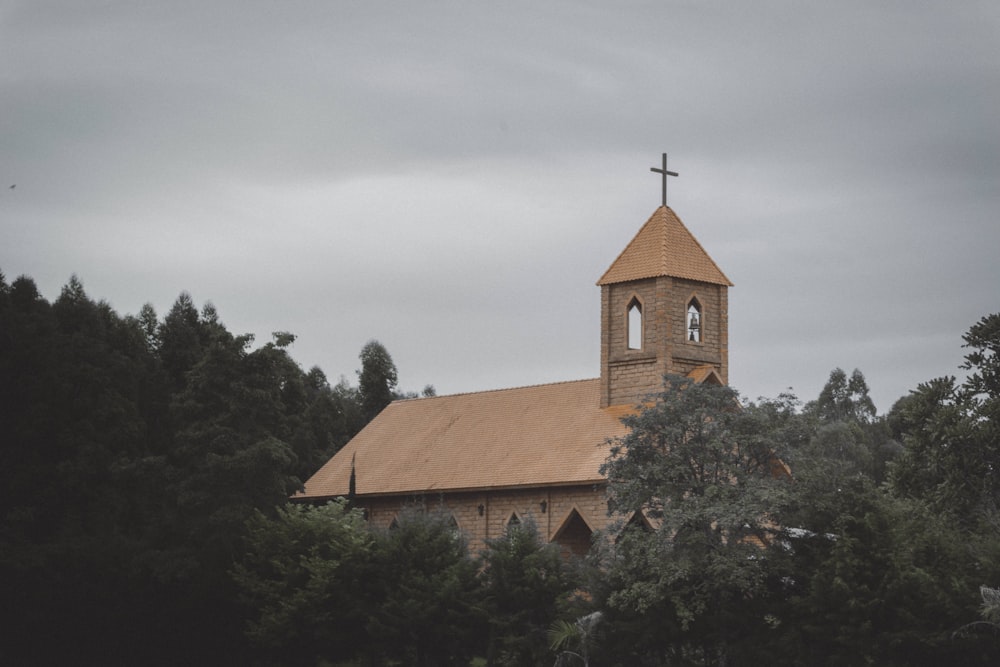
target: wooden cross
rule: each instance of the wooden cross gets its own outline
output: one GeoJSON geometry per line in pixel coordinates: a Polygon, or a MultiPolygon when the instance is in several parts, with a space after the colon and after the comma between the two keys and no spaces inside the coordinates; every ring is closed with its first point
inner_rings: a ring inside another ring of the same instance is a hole
{"type": "Polygon", "coordinates": [[[668,171],[667,166],[667,153],[662,153],[662,168],[650,168],[651,171],[662,174],[662,204],[665,208],[667,204],[667,177],[670,176],[678,177],[680,175],[676,172],[668,171]]]}

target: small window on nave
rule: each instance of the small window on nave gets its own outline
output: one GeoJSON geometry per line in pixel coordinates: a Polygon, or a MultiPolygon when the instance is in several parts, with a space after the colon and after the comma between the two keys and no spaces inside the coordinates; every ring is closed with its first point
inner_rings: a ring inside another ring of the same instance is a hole
{"type": "Polygon", "coordinates": [[[632,350],[642,350],[643,327],[642,305],[637,298],[633,298],[629,303],[627,310],[627,349],[632,350]]]}
{"type": "Polygon", "coordinates": [[[692,298],[688,305],[686,321],[687,321],[687,333],[686,340],[690,342],[702,342],[702,332],[703,322],[702,313],[700,305],[696,299],[692,298]]]}
{"type": "Polygon", "coordinates": [[[560,546],[560,551],[564,558],[572,556],[583,558],[590,551],[593,532],[591,528],[575,508],[570,511],[552,539],[560,546]]]}
{"type": "Polygon", "coordinates": [[[456,541],[461,541],[463,537],[462,531],[454,514],[449,514],[447,524],[452,538],[456,541]]]}

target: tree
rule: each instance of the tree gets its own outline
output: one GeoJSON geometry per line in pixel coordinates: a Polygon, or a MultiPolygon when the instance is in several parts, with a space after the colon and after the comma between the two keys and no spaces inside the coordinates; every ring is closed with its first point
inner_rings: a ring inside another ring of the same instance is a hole
{"type": "Polygon", "coordinates": [[[476,577],[476,563],[469,557],[465,541],[447,514],[414,506],[401,512],[390,529],[377,533],[374,564],[378,574],[375,584],[375,594],[367,625],[369,644],[366,651],[373,664],[403,664],[417,667],[466,666],[476,651],[481,629],[480,595],[476,577]]]}
{"type": "Polygon", "coordinates": [[[997,473],[1000,468],[1000,362],[996,353],[1000,348],[1000,315],[991,315],[983,318],[965,334],[965,347],[972,349],[961,368],[970,372],[964,383],[957,385],[954,377],[938,378],[922,384],[907,396],[896,402],[889,416],[890,425],[903,442],[904,451],[892,470],[891,482],[896,493],[910,497],[928,499],[937,511],[946,512],[955,520],[970,528],[1000,525],[1000,483],[997,473]]]}
{"type": "Polygon", "coordinates": [[[963,335],[964,347],[971,349],[960,368],[971,372],[965,385],[966,397],[974,402],[979,410],[996,408],[1000,400],[1000,312],[983,317],[963,335]]]}
{"type": "Polygon", "coordinates": [[[341,446],[360,431],[367,424],[363,411],[359,390],[355,387],[351,386],[345,377],[341,376],[337,384],[332,387],[332,399],[337,408],[338,414],[342,416],[342,423],[343,429],[340,442],[341,446]]]}
{"type": "Polygon", "coordinates": [[[558,651],[556,667],[568,666],[573,658],[579,659],[585,667],[589,667],[590,648],[595,639],[603,614],[599,611],[595,611],[578,618],[572,622],[564,620],[557,620],[551,627],[549,633],[552,651],[558,651]],[[577,649],[578,652],[570,649],[577,649]]]}
{"type": "Polygon", "coordinates": [[[1000,470],[1000,313],[982,317],[963,337],[964,347],[970,349],[961,368],[970,372],[962,387],[959,398],[967,407],[970,420],[974,423],[973,435],[985,464],[981,470],[984,475],[981,480],[983,501],[991,516],[1000,515],[1000,480],[997,475],[1000,470]]]}
{"type": "MultiPolygon", "coordinates": [[[[224,333],[224,328],[220,327],[217,321],[207,321],[200,316],[190,295],[186,292],[182,292],[160,324],[154,336],[147,333],[147,337],[156,340],[159,357],[170,381],[172,392],[183,390],[187,374],[201,358],[213,334],[224,333]]],[[[214,308],[207,312],[214,317],[214,308]]],[[[149,312],[142,315],[148,320],[149,312]]]]}
{"type": "MultiPolygon", "coordinates": [[[[778,605],[771,611],[778,623],[775,633],[786,654],[798,656],[789,664],[880,664],[887,665],[992,664],[991,648],[974,637],[956,636],[954,631],[975,615],[971,593],[984,580],[996,575],[997,533],[990,530],[991,438],[982,436],[989,423],[976,406],[989,402],[989,392],[978,392],[979,401],[970,401],[968,385],[957,386],[951,377],[926,382],[895,404],[886,419],[871,419],[871,410],[856,408],[866,391],[853,389],[836,370],[818,400],[808,405],[802,419],[809,433],[804,445],[787,450],[795,481],[774,514],[787,530],[768,555],[776,571],[784,573],[776,587],[778,605]],[[882,454],[888,466],[877,465],[882,454]]],[[[988,339],[966,337],[977,346],[989,347],[988,339]]],[[[986,359],[972,356],[974,366],[986,359]]]]}
{"type": "MultiPolygon", "coordinates": [[[[789,658],[786,664],[832,665],[869,664],[908,666],[951,664],[992,664],[988,646],[971,637],[955,637],[955,631],[975,614],[974,600],[969,596],[982,572],[961,528],[917,499],[893,497],[885,486],[876,486],[869,478],[859,477],[844,482],[836,493],[837,515],[824,534],[808,530],[807,526],[787,531],[780,548],[769,551],[769,557],[783,576],[780,582],[781,599],[771,610],[778,623],[774,644],[789,658]]],[[[814,496],[804,495],[799,501],[809,502],[814,496]]]]}
{"type": "Polygon", "coordinates": [[[282,504],[301,484],[292,474],[296,459],[289,443],[297,410],[302,410],[297,391],[289,391],[296,382],[296,368],[283,350],[271,344],[249,352],[250,336],[219,337],[208,346],[202,359],[188,372],[185,390],[175,396],[171,411],[178,430],[168,458],[171,496],[176,503],[180,542],[197,550],[204,575],[210,576],[229,565],[245,523],[255,510],[269,511],[282,504]]]}
{"type": "MultiPolygon", "coordinates": [[[[349,422],[348,410],[341,398],[329,384],[325,375],[319,367],[313,367],[302,379],[302,386],[304,393],[305,408],[299,417],[299,421],[291,440],[291,444],[297,459],[295,469],[296,476],[303,481],[309,477],[336,453],[352,436],[356,431],[352,431],[353,426],[349,422]]],[[[350,403],[350,412],[357,414],[357,402],[353,399],[350,403]]]]}
{"type": "Polygon", "coordinates": [[[817,400],[812,402],[806,407],[806,411],[813,412],[824,421],[854,421],[860,423],[868,423],[876,417],[876,409],[869,395],[869,388],[863,374],[855,368],[849,379],[843,369],[835,368],[831,373],[817,400]]]}
{"type": "Polygon", "coordinates": [[[321,660],[344,659],[357,654],[365,642],[367,611],[373,594],[375,541],[365,524],[362,512],[339,500],[320,506],[285,504],[272,518],[257,510],[248,522],[244,553],[232,570],[242,601],[252,611],[246,630],[248,638],[275,664],[314,665],[321,660]]]}
{"type": "Polygon", "coordinates": [[[358,372],[359,378],[359,392],[361,405],[365,423],[369,422],[395,398],[394,391],[398,381],[396,368],[386,348],[376,340],[371,340],[363,348],[360,355],[362,369],[358,372]]]}
{"type": "Polygon", "coordinates": [[[836,368],[831,373],[818,398],[808,403],[803,410],[805,416],[813,420],[816,431],[807,460],[822,461],[827,474],[838,478],[860,474],[870,477],[880,483],[886,479],[888,463],[902,450],[899,444],[891,438],[884,418],[877,417],[874,404],[869,396],[869,389],[864,376],[858,369],[854,370],[849,379],[841,368],[836,368]]]}
{"type": "Polygon", "coordinates": [[[482,570],[480,577],[484,593],[489,626],[488,665],[518,665],[541,664],[550,656],[547,632],[554,622],[572,617],[569,602],[580,581],[572,566],[561,557],[557,544],[543,542],[534,521],[528,517],[519,524],[509,524],[502,536],[488,540],[481,556],[482,570]]]}
{"type": "Polygon", "coordinates": [[[94,653],[106,627],[123,629],[117,649],[123,656],[136,646],[132,639],[133,614],[139,603],[130,579],[147,531],[143,490],[130,463],[147,454],[147,417],[140,399],[151,391],[153,358],[135,321],[119,317],[107,304],[91,301],[78,278],[72,277],[51,306],[40,296],[30,278],[17,279],[0,315],[0,530],[0,584],[10,605],[18,609],[0,658],[14,664],[21,649],[36,662],[79,660],[94,653]],[[45,642],[36,641],[44,630],[45,642]]]}
{"type": "Polygon", "coordinates": [[[194,664],[242,661],[245,649],[233,584],[225,574],[242,548],[246,519],[258,511],[272,517],[320,455],[347,440],[349,430],[357,428],[357,400],[344,398],[353,420],[350,425],[320,371],[305,375],[286,353],[293,335],[278,331],[274,341],[253,351],[250,337],[230,335],[209,303],[199,313],[188,294],[181,295],[162,323],[149,305],[136,316],[120,317],[107,303],[90,300],[80,280],[72,276],[52,305],[43,298],[31,278],[21,276],[8,286],[0,275],[0,588],[17,614],[0,649],[0,662],[15,664],[93,661],[95,656],[131,664],[194,664]]]}
{"type": "Polygon", "coordinates": [[[666,376],[664,390],[639,412],[623,419],[630,432],[612,443],[611,455],[601,471],[608,477],[611,508],[623,522],[640,514],[650,519],[656,530],[626,529],[619,539],[610,564],[611,589],[608,602],[615,623],[642,628],[628,636],[634,640],[633,650],[658,660],[700,660],[707,664],[733,664],[737,657],[736,646],[759,630],[762,620],[747,612],[765,596],[766,565],[762,549],[772,538],[775,530],[770,515],[784,470],[769,434],[761,430],[762,420],[754,406],[740,406],[737,392],[727,387],[699,384],[681,376],[666,376]]]}

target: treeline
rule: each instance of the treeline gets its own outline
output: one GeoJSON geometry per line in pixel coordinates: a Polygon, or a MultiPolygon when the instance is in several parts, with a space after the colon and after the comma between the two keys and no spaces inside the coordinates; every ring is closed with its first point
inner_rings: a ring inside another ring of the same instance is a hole
{"type": "Polygon", "coordinates": [[[694,384],[674,376],[652,405],[626,420],[632,430],[616,444],[605,468],[615,512],[624,520],[642,510],[652,525],[628,524],[605,554],[607,576],[594,597],[606,615],[605,634],[596,646],[604,665],[644,665],[994,665],[1000,657],[1000,596],[989,603],[1000,581],[1000,359],[1000,314],[983,319],[967,333],[969,379],[960,385],[950,376],[923,384],[897,402],[886,417],[877,417],[862,373],[835,370],[818,398],[802,406],[792,395],[738,404],[733,389],[694,384]]]}
{"type": "Polygon", "coordinates": [[[247,657],[243,618],[229,570],[246,534],[245,522],[259,510],[271,516],[306,479],[389,402],[398,396],[396,370],[385,347],[373,340],[362,351],[358,387],[342,380],[332,387],[318,367],[305,372],[287,354],[295,336],[281,331],[256,349],[251,336],[230,334],[210,304],[198,311],[189,295],[182,294],[162,320],[148,304],[137,316],[120,316],[106,303],[92,301],[74,276],[52,304],[42,297],[30,277],[19,277],[9,285],[0,273],[0,587],[7,612],[0,647],[0,662],[8,664],[80,663],[80,656],[103,656],[115,664],[235,663],[247,657]]]}
{"type": "Polygon", "coordinates": [[[251,522],[245,552],[232,570],[247,608],[252,610],[246,634],[256,648],[256,665],[409,665],[415,667],[465,667],[471,664],[551,665],[553,657],[548,629],[560,619],[577,619],[591,608],[585,565],[564,560],[556,543],[545,544],[531,520],[509,529],[504,536],[488,541],[482,554],[470,554],[448,513],[431,506],[413,506],[401,513],[390,530],[370,531],[361,512],[342,500],[321,506],[287,505],[273,519],[260,514],[251,522]]]}
{"type": "Polygon", "coordinates": [[[663,391],[627,420],[629,434],[615,442],[603,472],[608,476],[613,528],[597,537],[586,562],[562,563],[530,526],[513,526],[480,555],[467,554],[445,518],[429,506],[403,515],[394,531],[371,533],[359,512],[340,502],[321,507],[287,507],[274,518],[255,518],[244,556],[233,571],[252,616],[247,630],[262,665],[411,665],[798,666],[883,665],[887,666],[996,665],[1000,659],[1000,433],[1000,314],[984,318],[966,334],[968,380],[939,379],[923,384],[897,402],[886,417],[877,417],[863,374],[835,369],[817,399],[803,405],[792,395],[742,402],[735,390],[667,376],[663,391]]]}
{"type": "Polygon", "coordinates": [[[665,377],[664,389],[627,420],[630,433],[614,443],[605,467],[615,528],[597,537],[587,561],[567,562],[528,524],[516,526],[475,555],[434,503],[403,513],[391,531],[374,532],[346,501],[316,507],[286,503],[289,494],[397,393],[395,368],[382,345],[365,346],[357,389],[343,381],[332,388],[317,368],[305,373],[286,354],[293,335],[279,332],[262,347],[227,331],[210,305],[199,312],[185,294],[161,320],[150,308],[124,318],[88,298],[75,278],[50,305],[27,277],[8,284],[0,277],[0,585],[8,611],[0,652],[3,664],[222,664],[363,666],[378,665],[883,665],[999,664],[1000,647],[1000,315],[986,316],[965,334],[964,380],[938,378],[916,387],[882,416],[877,415],[863,374],[835,369],[818,397],[804,404],[792,395],[747,402],[732,389],[665,377]]]}

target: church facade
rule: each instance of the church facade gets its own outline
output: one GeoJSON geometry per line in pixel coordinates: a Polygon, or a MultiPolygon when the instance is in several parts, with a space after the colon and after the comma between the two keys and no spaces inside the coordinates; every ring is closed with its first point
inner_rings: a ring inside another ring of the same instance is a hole
{"type": "Polygon", "coordinates": [[[598,281],[601,291],[601,372],[599,378],[499,390],[396,401],[392,403],[312,476],[295,500],[314,503],[345,496],[364,509],[372,525],[389,528],[403,508],[414,504],[447,513],[476,550],[488,539],[502,535],[508,524],[532,518],[547,541],[558,543],[565,554],[583,555],[589,548],[592,533],[608,526],[606,482],[598,470],[609,454],[609,440],[626,434],[620,420],[646,396],[661,389],[664,374],[684,374],[700,382],[728,383],[728,289],[732,284],[670,207],[659,206],[598,281]]]}

